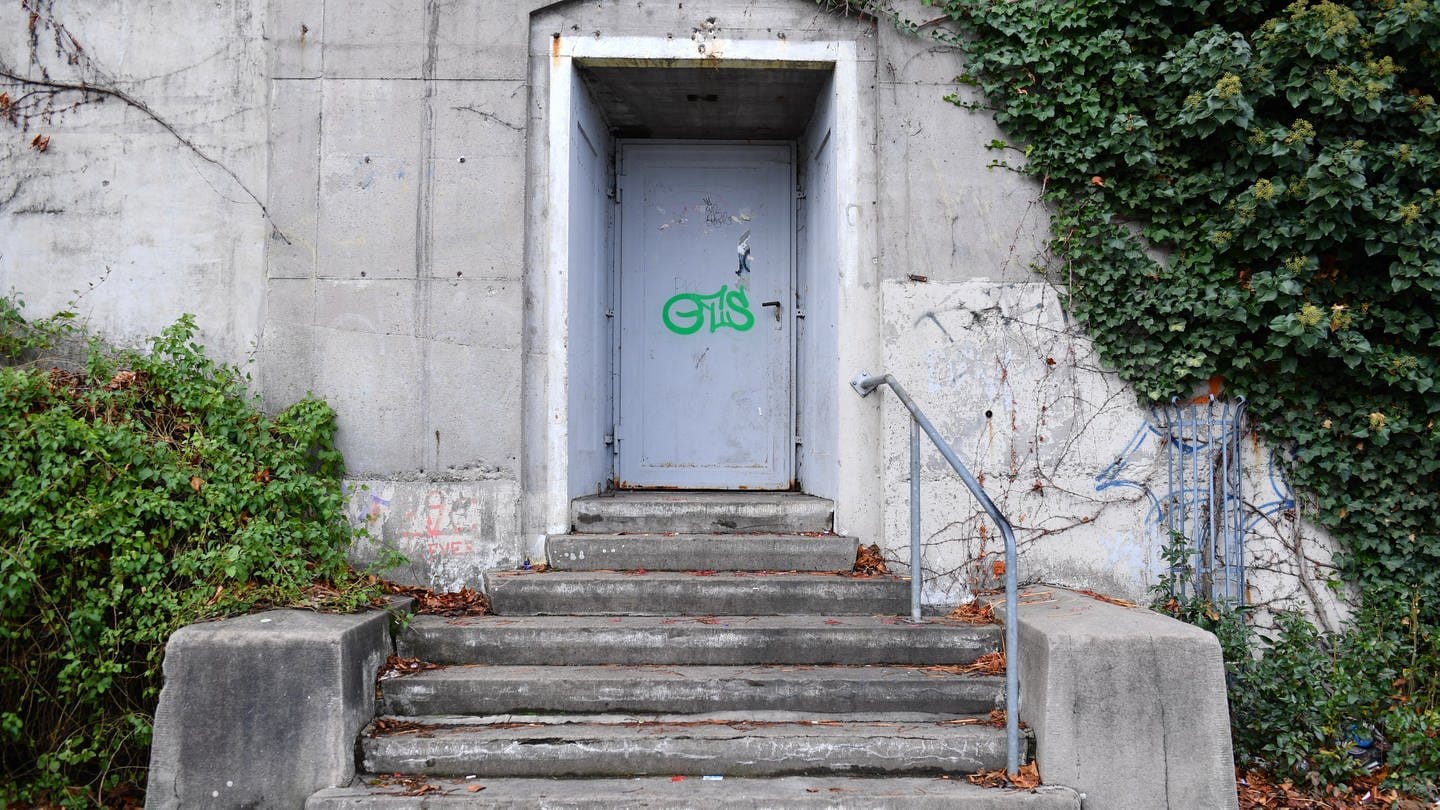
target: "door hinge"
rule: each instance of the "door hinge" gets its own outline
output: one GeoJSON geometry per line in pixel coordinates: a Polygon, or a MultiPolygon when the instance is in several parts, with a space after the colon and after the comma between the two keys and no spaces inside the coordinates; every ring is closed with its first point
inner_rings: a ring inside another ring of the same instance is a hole
{"type": "Polygon", "coordinates": [[[799,446],[803,445],[803,441],[800,436],[796,435],[793,439],[794,445],[799,446]]]}
{"type": "Polygon", "coordinates": [[[804,310],[797,308],[794,313],[794,317],[797,319],[804,319],[806,316],[804,310]]]}
{"type": "Polygon", "coordinates": [[[807,193],[803,190],[799,190],[797,189],[795,193],[795,199],[800,200],[807,199],[807,193]]]}
{"type": "Polygon", "coordinates": [[[617,204],[621,203],[622,191],[620,185],[615,185],[607,192],[607,196],[613,200],[617,204]]]}
{"type": "Polygon", "coordinates": [[[605,317],[612,319],[615,317],[615,311],[612,309],[607,309],[604,314],[605,317]]]}
{"type": "Polygon", "coordinates": [[[615,434],[612,432],[605,434],[603,438],[603,443],[606,445],[613,446],[615,443],[615,434]]]}

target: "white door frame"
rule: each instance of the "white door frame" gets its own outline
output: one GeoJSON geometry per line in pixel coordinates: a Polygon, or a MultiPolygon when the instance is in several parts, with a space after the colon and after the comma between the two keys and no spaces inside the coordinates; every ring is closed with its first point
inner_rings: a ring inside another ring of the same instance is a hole
{"type": "Polygon", "coordinates": [[[543,454],[538,466],[544,473],[527,495],[527,544],[533,553],[542,553],[544,535],[568,531],[570,499],[586,492],[571,492],[568,459],[571,423],[569,412],[568,283],[570,224],[568,210],[572,94],[586,92],[577,75],[577,62],[647,67],[783,65],[790,62],[833,65],[832,105],[836,125],[830,141],[841,161],[836,170],[835,269],[837,322],[842,323],[832,368],[806,368],[828,387],[837,403],[835,423],[824,427],[801,422],[800,429],[824,431],[819,440],[843,449],[845,460],[828,476],[831,490],[814,493],[836,500],[836,530],[879,538],[882,495],[877,475],[881,465],[879,415],[862,408],[846,383],[853,369],[882,367],[877,256],[873,227],[874,159],[871,140],[862,134],[862,115],[873,126],[871,114],[861,109],[856,42],[850,41],[720,40],[709,43],[704,56],[698,58],[692,41],[677,37],[554,37],[543,75],[549,86],[540,100],[546,125],[542,130],[548,141],[535,156],[546,167],[533,209],[540,217],[531,272],[540,275],[531,286],[538,298],[530,307],[540,323],[531,350],[543,372],[543,392],[531,407],[530,429],[543,432],[525,443],[543,454]]]}

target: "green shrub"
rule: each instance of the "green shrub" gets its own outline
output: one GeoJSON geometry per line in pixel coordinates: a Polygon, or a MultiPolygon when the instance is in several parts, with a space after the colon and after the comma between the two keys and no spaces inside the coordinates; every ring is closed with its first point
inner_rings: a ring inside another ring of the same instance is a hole
{"type": "Polygon", "coordinates": [[[1183,600],[1176,596],[1188,554],[1183,536],[1165,551],[1172,568],[1155,588],[1156,609],[1215,633],[1221,644],[1226,672],[1236,764],[1268,771],[1293,783],[1332,793],[1367,773],[1367,765],[1385,768],[1385,787],[1420,796],[1435,792],[1440,781],[1440,626],[1425,623],[1426,601],[1440,599],[1440,594],[1413,594],[1408,601],[1376,597],[1365,601],[1339,634],[1322,633],[1296,611],[1276,613],[1274,632],[1260,634],[1245,622],[1246,609],[1214,604],[1202,598],[1183,600]]]}
{"type": "MultiPolygon", "coordinates": [[[[211,362],[192,339],[196,325],[188,315],[153,340],[148,353],[91,351],[83,372],[21,367],[0,368],[0,568],[0,803],[44,799],[80,805],[97,801],[107,788],[124,782],[143,783],[164,642],[185,623],[269,606],[310,604],[345,610],[364,604],[370,595],[344,561],[352,533],[342,519],[341,457],[333,446],[334,416],[327,404],[307,398],[270,417],[257,410],[237,369],[211,362]]],[[[14,303],[0,308],[8,336],[20,335],[34,349],[37,332],[22,326],[14,303]]]]}

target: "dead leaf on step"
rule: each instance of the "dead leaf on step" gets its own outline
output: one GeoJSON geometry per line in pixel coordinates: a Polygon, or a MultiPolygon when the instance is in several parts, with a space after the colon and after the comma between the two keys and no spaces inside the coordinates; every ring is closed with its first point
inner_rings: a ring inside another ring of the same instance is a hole
{"type": "Polygon", "coordinates": [[[487,615],[490,611],[489,599],[482,593],[467,587],[462,587],[459,591],[438,593],[432,589],[415,586],[408,586],[382,580],[381,586],[384,593],[405,596],[416,599],[417,605],[417,612],[421,614],[454,617],[487,615]]]}
{"type": "Polygon", "coordinates": [[[850,575],[857,577],[888,574],[888,570],[881,554],[878,544],[873,544],[866,546],[862,545],[857,548],[856,562],[850,575]]]}
{"type": "Polygon", "coordinates": [[[1020,767],[1016,773],[1008,774],[1002,769],[978,772],[967,776],[967,781],[978,786],[990,788],[1005,788],[1021,790],[1032,790],[1041,784],[1037,765],[1034,761],[1020,767]]]}
{"type": "Polygon", "coordinates": [[[997,624],[992,608],[988,605],[981,603],[977,600],[957,607],[948,614],[945,618],[967,624],[997,624]]]}
{"type": "Polygon", "coordinates": [[[1135,602],[1105,595],[1088,589],[1078,589],[1077,592],[1096,600],[1123,607],[1129,608],[1133,608],[1137,606],[1135,602]]]}
{"type": "Polygon", "coordinates": [[[467,786],[466,790],[473,793],[481,791],[485,789],[485,786],[476,784],[471,785],[467,786]]]}
{"type": "Polygon", "coordinates": [[[393,654],[388,656],[386,662],[377,675],[377,680],[384,680],[429,670],[440,669],[441,665],[423,661],[418,658],[402,658],[393,654]]]}

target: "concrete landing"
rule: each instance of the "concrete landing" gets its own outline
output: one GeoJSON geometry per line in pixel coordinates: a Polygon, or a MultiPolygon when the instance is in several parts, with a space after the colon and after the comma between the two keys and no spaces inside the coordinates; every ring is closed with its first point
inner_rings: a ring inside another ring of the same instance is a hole
{"type": "Polygon", "coordinates": [[[833,501],[791,492],[697,492],[689,491],[647,492],[624,492],[580,498],[571,502],[571,523],[575,533],[718,533],[749,532],[782,533],[822,533],[830,531],[833,523],[833,501]]]}
{"type": "Polygon", "coordinates": [[[910,581],[892,576],[856,578],[820,573],[755,574],[744,572],[569,572],[561,571],[540,573],[507,571],[486,573],[485,583],[494,613],[503,616],[568,615],[612,616],[811,615],[847,615],[902,614],[910,608],[910,581]]]}
{"type": "Polygon", "coordinates": [[[474,810],[503,807],[518,810],[594,810],[619,807],[644,807],[653,810],[692,810],[696,808],[791,808],[805,810],[1080,810],[1079,795],[1065,788],[1043,787],[1034,792],[983,789],[961,780],[930,777],[902,777],[879,779],[848,777],[786,777],[762,780],[738,778],[713,780],[691,777],[678,781],[666,777],[577,780],[552,779],[430,779],[424,784],[435,791],[419,796],[404,796],[400,787],[355,787],[324,790],[309,798],[305,810],[427,810],[431,808],[474,810]]]}
{"type": "Polygon", "coordinates": [[[547,541],[547,560],[552,569],[574,571],[619,570],[683,571],[698,570],[738,571],[848,571],[853,567],[859,542],[856,538],[831,534],[711,533],[691,534],[572,534],[551,536],[547,541]]]}
{"type": "Polygon", "coordinates": [[[767,777],[814,773],[865,774],[965,773],[1005,767],[1004,731],[986,726],[914,721],[820,721],[786,722],[759,720],[640,720],[633,722],[557,724],[513,715],[510,722],[468,724],[464,719],[389,733],[366,729],[360,742],[362,768],[369,773],[404,773],[430,776],[573,777],[628,775],[663,775],[767,777]]]}
{"type": "Polygon", "coordinates": [[[895,616],[817,616],[621,617],[513,617],[489,616],[454,619],[417,615],[397,638],[398,654],[440,664],[465,663],[524,665],[654,664],[743,665],[756,664],[964,664],[998,647],[1000,627],[950,624],[940,620],[912,626],[895,616]]]}
{"type": "Polygon", "coordinates": [[[680,669],[661,666],[471,666],[450,666],[384,681],[382,712],[393,715],[465,715],[548,712],[588,713],[605,712],[662,712],[673,713],[754,710],[828,713],[851,712],[940,712],[983,715],[1003,705],[1003,678],[982,676],[960,677],[916,667],[860,666],[702,666],[680,669]]]}

